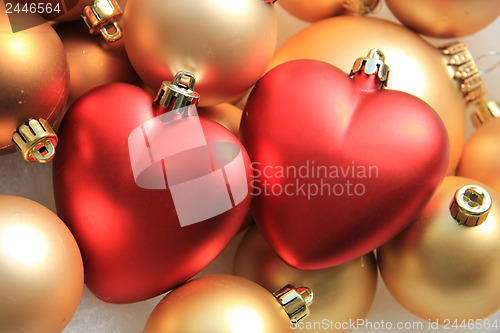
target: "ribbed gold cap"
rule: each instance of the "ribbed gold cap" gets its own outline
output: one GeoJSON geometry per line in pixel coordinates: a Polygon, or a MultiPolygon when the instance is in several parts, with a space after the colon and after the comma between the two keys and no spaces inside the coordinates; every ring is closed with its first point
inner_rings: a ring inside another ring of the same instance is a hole
{"type": "Polygon", "coordinates": [[[313,300],[313,292],[309,288],[305,287],[296,288],[292,285],[288,285],[284,287],[273,293],[275,297],[279,302],[289,317],[291,322],[292,323],[296,323],[302,319],[309,315],[309,306],[313,300]]]}
{"type": "Polygon", "coordinates": [[[390,70],[389,66],[385,62],[385,54],[381,50],[374,48],[369,51],[366,57],[361,57],[356,60],[351,70],[349,75],[352,77],[355,73],[362,71],[368,75],[372,75],[376,74],[381,82],[383,86],[387,86],[390,70]]]}
{"type": "Polygon", "coordinates": [[[28,122],[20,126],[14,134],[12,139],[25,160],[29,162],[36,161],[40,163],[46,163],[52,160],[55,154],[55,150],[58,140],[56,133],[45,119],[30,119],[28,122]]]}
{"type": "Polygon", "coordinates": [[[500,103],[497,101],[489,101],[487,102],[479,103],[475,110],[471,115],[472,121],[476,128],[480,126],[491,119],[498,118],[500,117],[500,103]]]}
{"type": "Polygon", "coordinates": [[[490,194],[482,187],[475,185],[466,185],[457,190],[450,205],[450,212],[452,216],[459,224],[471,227],[477,226],[481,224],[486,220],[492,205],[492,200],[490,194]]]}

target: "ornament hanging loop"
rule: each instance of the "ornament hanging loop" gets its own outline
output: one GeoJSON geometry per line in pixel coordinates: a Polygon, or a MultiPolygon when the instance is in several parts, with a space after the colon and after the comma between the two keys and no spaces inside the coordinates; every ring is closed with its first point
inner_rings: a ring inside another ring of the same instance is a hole
{"type": "Polygon", "coordinates": [[[122,31],[117,22],[121,20],[123,14],[116,0],[94,0],[93,3],[85,7],[82,14],[83,19],[87,25],[91,34],[100,34],[110,43],[115,42],[122,38],[123,34],[122,31]]]}
{"type": "Polygon", "coordinates": [[[492,205],[492,199],[489,193],[482,187],[475,185],[466,185],[457,190],[450,205],[450,212],[452,216],[459,224],[471,227],[477,226],[481,224],[486,220],[492,205]]]}
{"type": "Polygon", "coordinates": [[[52,160],[55,154],[55,150],[58,140],[57,135],[46,120],[41,118],[42,119],[31,119],[26,123],[20,126],[14,134],[12,139],[23,157],[26,161],[31,162],[36,161],[40,163],[46,163],[52,160]]]}
{"type": "Polygon", "coordinates": [[[273,294],[285,311],[289,317],[292,324],[294,324],[309,315],[309,307],[313,300],[313,293],[310,289],[306,287],[302,287],[296,288],[291,285],[286,285],[286,286],[273,293],[273,294]]]}
{"type": "Polygon", "coordinates": [[[479,61],[479,60],[492,56],[497,56],[499,59],[495,64],[488,68],[479,71],[480,75],[484,75],[492,71],[498,67],[500,66],[500,52],[498,51],[491,51],[484,53],[479,56],[475,59],[477,64],[479,61]]]}

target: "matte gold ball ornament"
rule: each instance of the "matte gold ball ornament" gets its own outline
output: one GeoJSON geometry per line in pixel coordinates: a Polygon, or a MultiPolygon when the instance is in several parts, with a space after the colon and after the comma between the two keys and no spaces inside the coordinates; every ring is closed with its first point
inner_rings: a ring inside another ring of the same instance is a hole
{"type": "Polygon", "coordinates": [[[292,333],[291,322],[297,322],[309,314],[308,306],[312,303],[313,296],[311,290],[305,287],[297,288],[289,285],[272,294],[262,287],[251,281],[240,277],[229,275],[211,275],[194,279],[175,289],[164,297],[152,312],[145,326],[143,333],[193,333],[206,332],[229,333],[292,333]]]}
{"type": "Polygon", "coordinates": [[[381,19],[362,16],[338,16],[314,23],[290,38],[277,50],[269,68],[291,60],[300,59],[313,59],[328,62],[348,73],[351,68],[353,55],[365,54],[366,50],[375,47],[384,51],[387,62],[391,64],[391,77],[386,88],[404,91],[422,99],[437,112],[445,124],[451,145],[448,175],[453,174],[460,158],[465,138],[465,127],[466,109],[480,100],[485,94],[480,75],[474,60],[464,44],[459,42],[448,43],[438,49],[410,30],[398,24],[381,19]]]}
{"type": "Polygon", "coordinates": [[[377,267],[374,255],[370,253],[352,261],[330,268],[318,270],[299,270],[288,265],[273,251],[257,228],[253,226],[245,235],[240,244],[235,256],[233,270],[233,274],[252,280],[270,291],[274,290],[287,283],[294,285],[307,285],[314,293],[314,303],[310,315],[294,326],[294,331],[301,332],[320,332],[347,331],[348,327],[342,327],[342,323],[365,318],[371,306],[375,296],[377,284],[377,267]]]}
{"type": "Polygon", "coordinates": [[[124,18],[124,39],[129,58],[136,71],[145,83],[154,90],[158,89],[162,81],[172,79],[176,72],[183,70],[193,73],[197,78],[197,89],[201,96],[199,106],[209,106],[228,101],[241,95],[255,83],[265,71],[274,52],[277,38],[277,18],[272,4],[262,0],[198,0],[188,1],[166,0],[128,0],[124,18]]]}
{"type": "Polygon", "coordinates": [[[386,0],[386,4],[394,15],[405,25],[417,32],[427,36],[441,38],[453,38],[465,36],[472,34],[482,29],[495,20],[500,14],[500,1],[494,0],[442,0],[438,1],[432,0],[386,0]]]}
{"type": "Polygon", "coordinates": [[[468,178],[456,177],[447,177],[430,203],[419,218],[399,235],[378,249],[377,254],[381,275],[388,289],[400,304],[414,314],[422,318],[443,323],[450,321],[467,321],[487,317],[500,309],[500,254],[497,247],[500,242],[500,195],[488,186],[468,178]]]}
{"type": "Polygon", "coordinates": [[[64,223],[50,210],[35,202],[21,197],[0,195],[0,332],[5,333],[25,332],[30,333],[59,333],[66,327],[77,309],[83,291],[83,266],[80,252],[77,243],[64,223]]]}
{"type": "Polygon", "coordinates": [[[45,140],[46,136],[54,137],[55,133],[49,128],[60,116],[68,95],[69,74],[66,56],[62,42],[52,27],[46,23],[41,23],[42,19],[37,15],[20,13],[18,17],[32,23],[32,28],[13,33],[3,0],[0,4],[0,55],[2,66],[0,73],[0,154],[10,153],[18,146],[26,160],[35,160],[34,156],[40,156],[39,162],[48,162],[53,156],[52,148],[55,148],[56,140],[45,140]],[[15,144],[12,137],[17,130],[20,141],[15,144]],[[39,122],[40,118],[47,122],[39,122]]]}
{"type": "Polygon", "coordinates": [[[379,0],[313,0],[315,1],[307,0],[280,0],[279,3],[288,13],[302,20],[310,22],[318,21],[329,17],[355,12],[359,14],[366,14],[372,12],[378,4],[379,0]]]}
{"type": "Polygon", "coordinates": [[[490,101],[479,104],[471,117],[477,129],[468,139],[465,144],[462,156],[457,171],[457,176],[466,177],[483,182],[495,190],[500,193],[500,104],[495,101],[490,101]]]}

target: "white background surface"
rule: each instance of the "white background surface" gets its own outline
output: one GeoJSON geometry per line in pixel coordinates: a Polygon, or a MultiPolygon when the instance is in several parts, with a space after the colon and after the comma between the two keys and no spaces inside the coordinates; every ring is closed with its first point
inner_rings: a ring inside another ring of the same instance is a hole
{"type": "MultiPolygon", "coordinates": [[[[143,302],[127,305],[115,305],[105,303],[97,299],[85,287],[81,302],[76,314],[63,333],[137,333],[141,332],[150,313],[163,296],[143,302]]],[[[55,206],[52,191],[51,165],[39,165],[26,163],[16,153],[0,157],[0,194],[6,194],[22,196],[37,201],[55,212],[55,206]]],[[[394,325],[398,322],[423,322],[423,330],[409,330],[404,332],[499,332],[495,329],[487,330],[470,330],[466,329],[452,330],[441,329],[437,331],[427,329],[428,323],[414,316],[397,304],[379,278],[379,285],[375,301],[367,319],[373,323],[390,322],[394,325]]],[[[500,18],[485,29],[471,36],[462,39],[476,58],[483,53],[494,50],[500,52],[500,18]]],[[[242,235],[238,235],[224,252],[200,274],[231,273],[233,254],[242,235]]],[[[308,24],[293,18],[277,6],[279,21],[279,44],[308,24]]],[[[484,76],[489,99],[500,100],[500,68],[484,76]]],[[[395,20],[383,4],[377,8],[375,16],[395,20]]],[[[483,69],[498,61],[500,57],[493,58],[479,62],[479,67],[483,69]]],[[[392,332],[403,331],[394,330],[358,330],[358,332],[392,332]]],[[[500,325],[500,311],[489,319],[497,320],[500,325]]],[[[446,40],[429,40],[435,45],[442,44],[446,40]]],[[[472,130],[471,123],[468,119],[468,135],[472,130]]]]}

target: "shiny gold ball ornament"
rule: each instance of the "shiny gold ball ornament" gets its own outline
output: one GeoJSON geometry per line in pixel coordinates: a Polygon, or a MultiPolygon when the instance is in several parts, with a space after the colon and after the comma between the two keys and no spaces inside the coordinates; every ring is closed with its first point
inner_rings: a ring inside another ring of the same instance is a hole
{"type": "Polygon", "coordinates": [[[67,105],[69,106],[79,97],[91,89],[104,84],[115,82],[123,82],[138,85],[142,82],[135,72],[127,57],[123,42],[121,41],[111,44],[100,38],[96,38],[89,34],[84,24],[79,22],[65,22],[54,25],[54,28],[61,38],[64,45],[68,61],[70,73],[70,79],[69,96],[67,105]]]}
{"type": "Polygon", "coordinates": [[[428,36],[440,38],[453,38],[460,37],[472,34],[482,29],[495,20],[500,14],[500,1],[496,0],[420,0],[416,1],[412,0],[386,0],[386,4],[395,16],[405,25],[419,33],[428,36]]]}
{"type": "Polygon", "coordinates": [[[498,248],[500,241],[500,195],[488,186],[471,179],[459,177],[446,177],[435,196],[419,218],[399,235],[378,249],[377,253],[381,275],[388,289],[398,302],[411,312],[423,319],[442,322],[467,321],[487,317],[500,309],[500,255],[498,248]]]}
{"type": "Polygon", "coordinates": [[[437,48],[427,42],[414,32],[400,25],[385,20],[363,16],[338,16],[314,23],[289,39],[278,49],[272,61],[270,68],[290,60],[301,59],[315,59],[330,63],[349,73],[352,66],[352,58],[360,54],[364,54],[367,50],[375,47],[384,50],[386,61],[391,67],[391,77],[386,88],[404,91],[420,98],[430,105],[440,116],[446,127],[450,142],[450,158],[448,174],[453,174],[459,161],[465,138],[465,122],[467,106],[476,103],[484,94],[481,77],[472,57],[463,43],[455,42],[437,48]]]}
{"type": "Polygon", "coordinates": [[[495,101],[490,101],[479,104],[473,114],[473,121],[477,129],[466,141],[461,159],[457,171],[458,176],[466,177],[483,182],[495,190],[500,193],[500,104],[495,101]]]}
{"type": "Polygon", "coordinates": [[[355,12],[361,14],[366,14],[372,11],[377,5],[379,1],[375,0],[317,0],[313,1],[309,0],[280,0],[279,3],[288,13],[304,21],[313,22],[345,13],[355,12]]]}
{"type": "Polygon", "coordinates": [[[377,284],[377,268],[374,254],[370,253],[352,261],[331,268],[318,270],[301,270],[291,267],[279,258],[269,245],[256,227],[252,227],[245,235],[240,244],[234,260],[233,273],[256,282],[270,291],[274,290],[287,283],[294,285],[307,285],[314,293],[314,303],[311,308],[311,314],[296,325],[294,331],[303,332],[321,332],[346,331],[347,327],[342,327],[342,323],[365,318],[371,306],[375,296],[377,284]]]}
{"type": "Polygon", "coordinates": [[[252,281],[239,277],[228,275],[211,275],[194,279],[175,289],[164,297],[152,312],[145,326],[143,333],[193,333],[206,332],[229,333],[292,333],[290,322],[296,320],[308,312],[308,306],[312,301],[312,295],[309,289],[287,286],[279,290],[273,295],[265,289],[252,281]]]}
{"type": "Polygon", "coordinates": [[[0,4],[0,57],[1,61],[0,80],[0,154],[8,153],[15,150],[15,145],[12,139],[14,134],[19,127],[33,119],[45,119],[52,125],[60,115],[67,98],[69,78],[68,67],[63,45],[57,34],[49,24],[43,23],[38,15],[32,14],[19,13],[17,18],[25,20],[27,24],[33,23],[31,28],[13,33],[3,0],[0,4]]]}
{"type": "Polygon", "coordinates": [[[50,210],[35,202],[21,197],[0,195],[0,332],[5,333],[31,332],[42,333],[57,333],[62,331],[70,321],[78,306],[83,291],[83,266],[80,252],[77,243],[64,223],[50,210]]]}
{"type": "Polygon", "coordinates": [[[176,72],[183,70],[193,73],[197,78],[197,90],[201,95],[200,106],[209,106],[228,101],[241,95],[255,83],[265,71],[274,52],[277,38],[277,21],[274,6],[262,0],[193,0],[189,1],[167,0],[128,0],[124,18],[124,39],[129,58],[136,71],[146,84],[154,90],[158,89],[162,81],[172,79],[176,72]]]}

